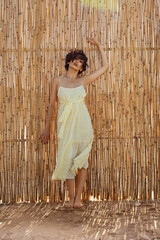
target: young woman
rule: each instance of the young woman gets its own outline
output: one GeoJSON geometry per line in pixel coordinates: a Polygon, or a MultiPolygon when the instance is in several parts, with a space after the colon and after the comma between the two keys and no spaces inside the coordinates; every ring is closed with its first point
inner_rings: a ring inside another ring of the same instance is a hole
{"type": "Polygon", "coordinates": [[[81,195],[85,181],[86,181],[88,164],[88,159],[91,149],[94,136],[91,120],[88,110],[84,102],[84,99],[86,95],[86,86],[103,74],[108,69],[107,59],[100,43],[91,38],[87,38],[87,41],[97,46],[101,54],[102,60],[102,66],[97,70],[92,73],[81,77],[77,76],[85,70],[87,65],[87,58],[83,52],[84,51],[78,50],[72,51],[67,54],[65,61],[66,74],[55,78],[53,82],[52,92],[45,129],[43,131],[40,137],[43,143],[47,143],[50,137],[50,121],[55,112],[54,106],[56,99],[60,103],[58,111],[57,133],[58,135],[58,147],[57,160],[55,170],[52,176],[52,180],[66,180],[70,201],[66,205],[66,207],[73,208],[78,208],[82,206],[81,201],[81,195]],[[75,185],[75,197],[74,194],[74,183],[75,185]]]}

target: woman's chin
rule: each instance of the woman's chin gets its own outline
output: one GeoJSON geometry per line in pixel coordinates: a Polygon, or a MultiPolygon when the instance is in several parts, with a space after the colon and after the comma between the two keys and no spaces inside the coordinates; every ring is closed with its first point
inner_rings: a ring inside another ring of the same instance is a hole
{"type": "Polygon", "coordinates": [[[70,69],[71,68],[78,72],[79,70],[79,68],[78,67],[74,65],[70,65],[70,69]]]}

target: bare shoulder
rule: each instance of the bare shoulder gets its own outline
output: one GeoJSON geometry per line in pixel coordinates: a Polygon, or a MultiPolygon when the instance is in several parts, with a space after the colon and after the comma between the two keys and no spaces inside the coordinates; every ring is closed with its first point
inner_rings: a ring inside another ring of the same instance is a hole
{"type": "Polygon", "coordinates": [[[51,83],[54,88],[58,89],[59,87],[62,76],[55,76],[54,78],[53,76],[52,82],[53,83],[51,83]]]}
{"type": "Polygon", "coordinates": [[[53,79],[53,81],[55,85],[59,84],[61,77],[62,76],[55,76],[53,79]]]}

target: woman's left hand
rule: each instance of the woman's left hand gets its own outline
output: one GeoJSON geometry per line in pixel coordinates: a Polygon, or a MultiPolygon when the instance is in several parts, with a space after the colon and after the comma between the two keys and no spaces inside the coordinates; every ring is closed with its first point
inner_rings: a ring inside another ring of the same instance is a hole
{"type": "Polygon", "coordinates": [[[97,45],[95,46],[100,46],[100,43],[92,38],[89,38],[87,37],[88,44],[90,42],[92,44],[97,45]]]}

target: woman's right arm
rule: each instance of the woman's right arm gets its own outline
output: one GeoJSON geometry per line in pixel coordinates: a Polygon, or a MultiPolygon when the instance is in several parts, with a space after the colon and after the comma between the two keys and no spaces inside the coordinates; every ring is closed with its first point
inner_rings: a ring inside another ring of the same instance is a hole
{"type": "Polygon", "coordinates": [[[51,90],[51,94],[49,106],[48,112],[46,120],[45,128],[42,133],[40,137],[40,138],[43,143],[47,143],[50,137],[50,123],[52,119],[55,115],[55,108],[56,96],[57,92],[58,80],[57,78],[54,78],[52,84],[51,90]]]}
{"type": "Polygon", "coordinates": [[[57,78],[53,79],[51,90],[51,94],[49,106],[48,113],[46,121],[46,125],[45,127],[46,129],[50,129],[50,122],[55,115],[55,104],[56,100],[57,84],[57,79],[55,79],[57,78]]]}

